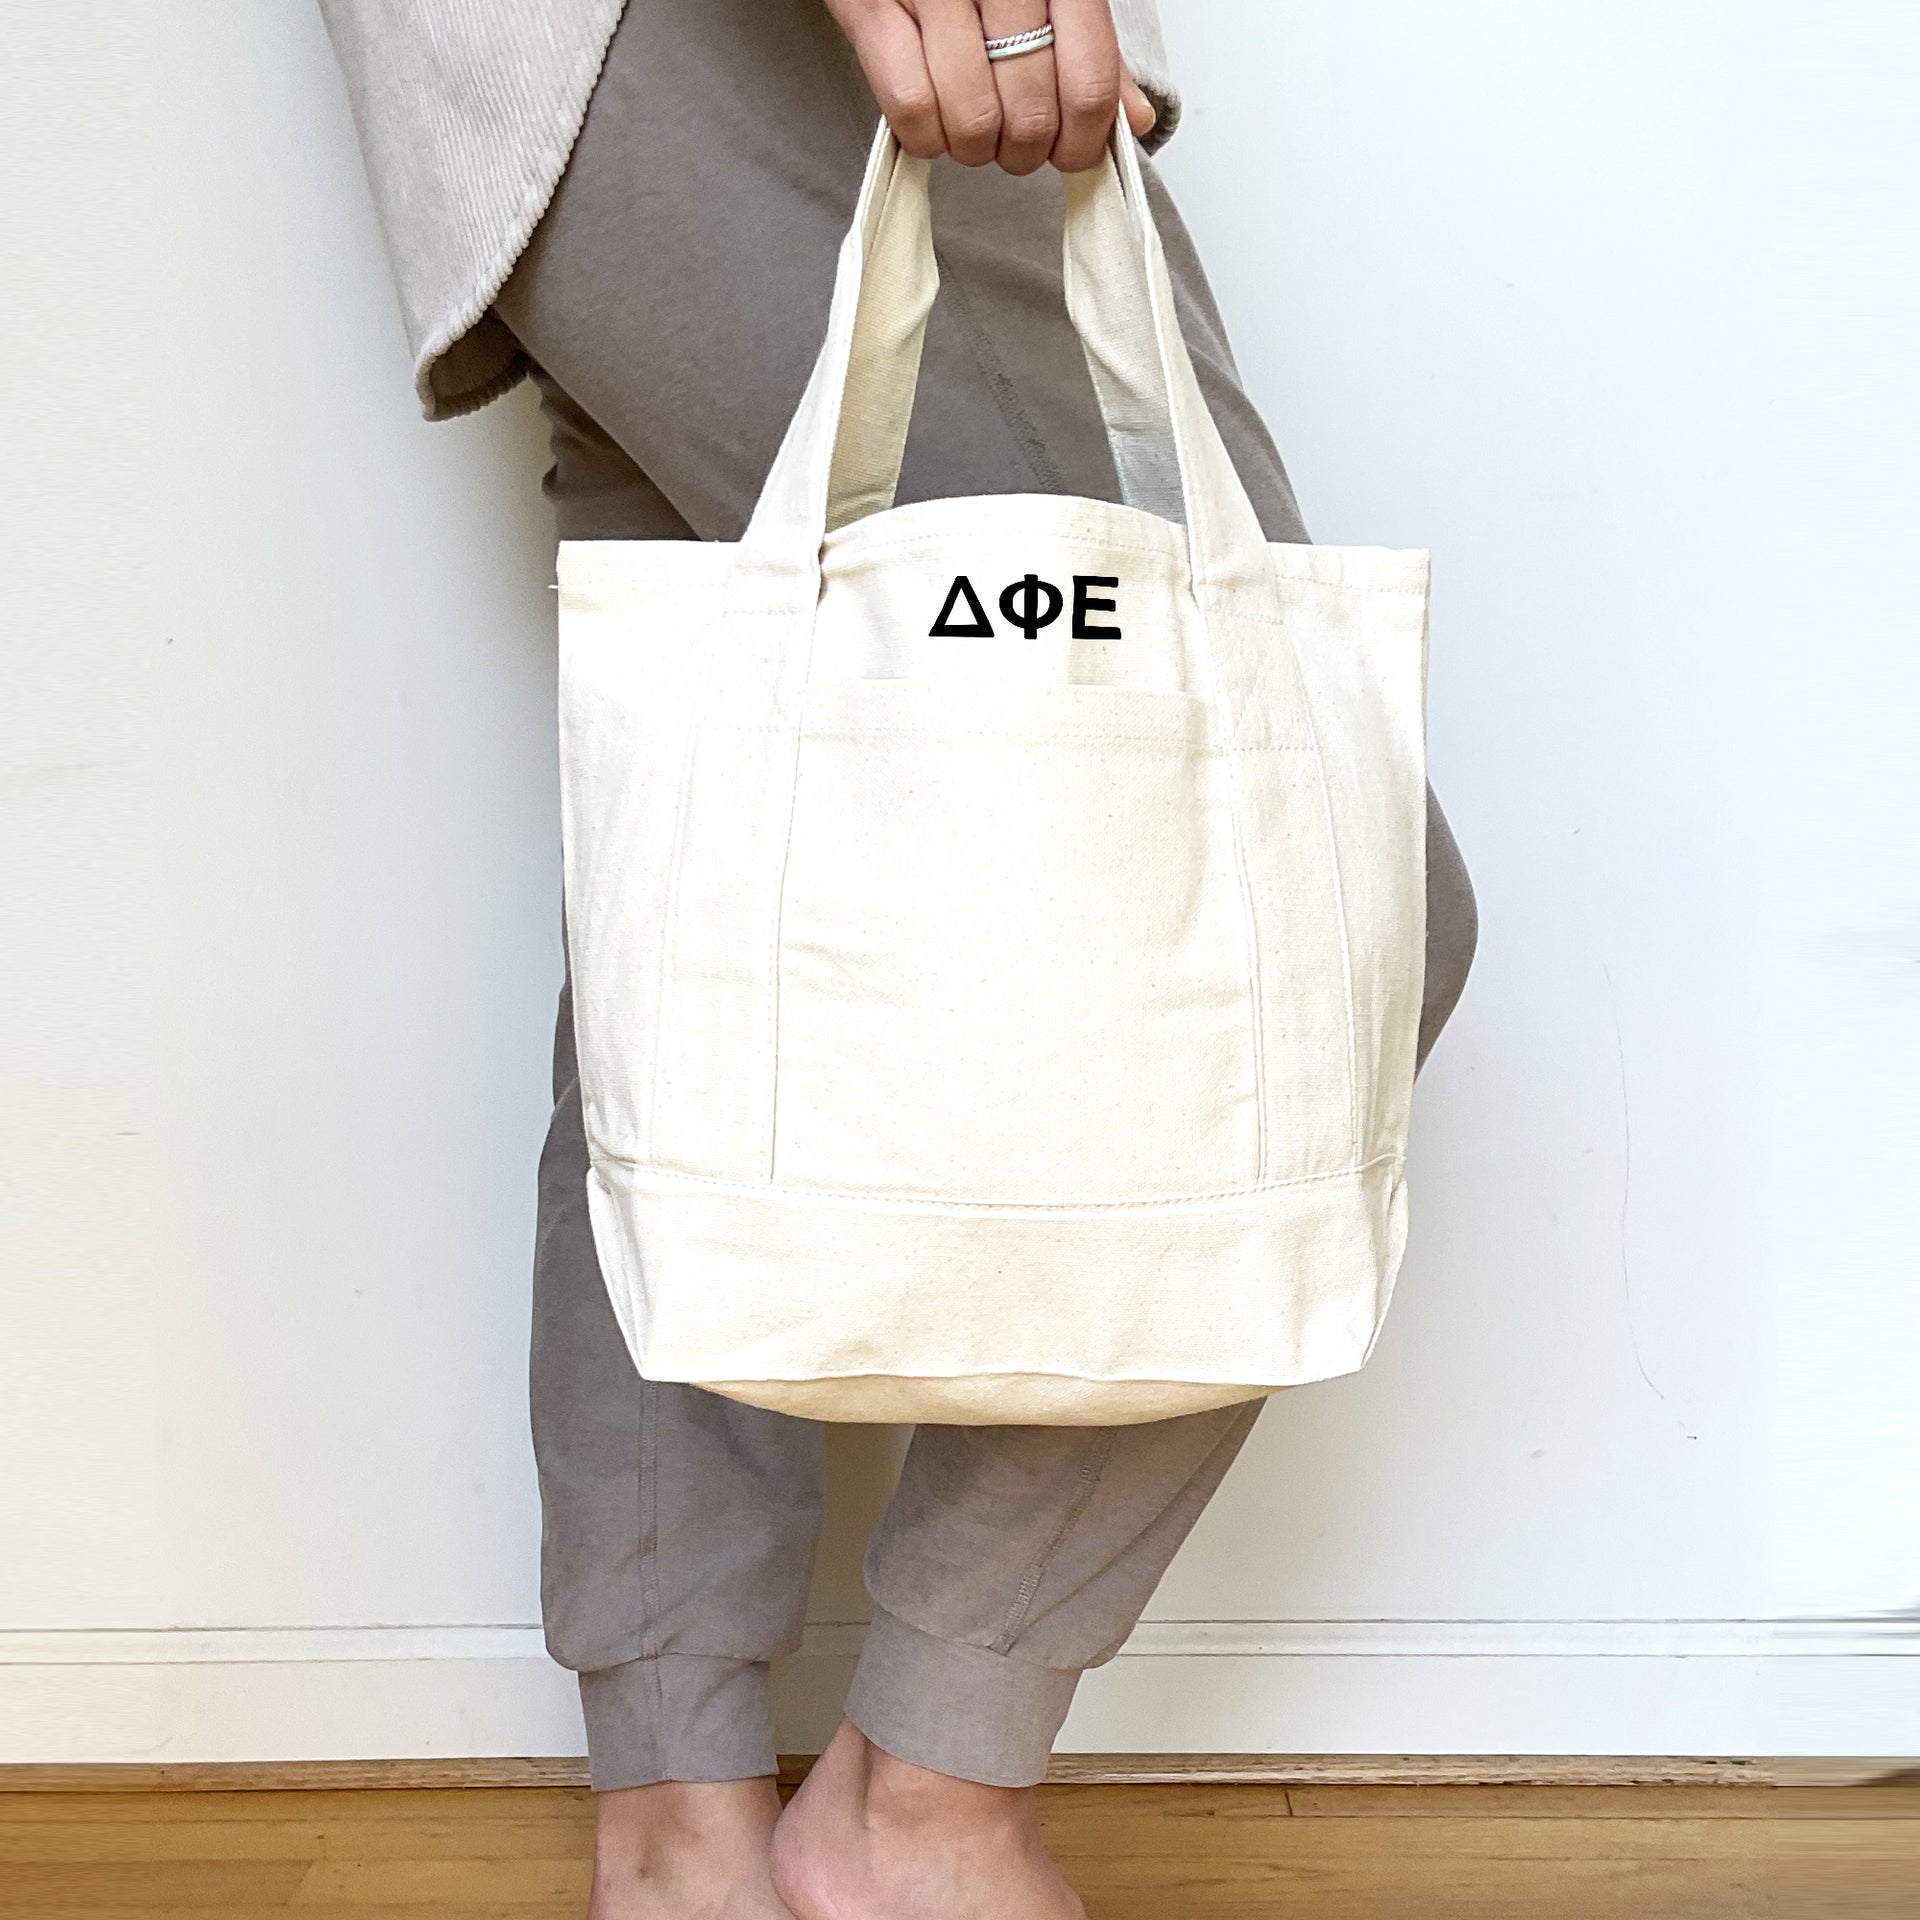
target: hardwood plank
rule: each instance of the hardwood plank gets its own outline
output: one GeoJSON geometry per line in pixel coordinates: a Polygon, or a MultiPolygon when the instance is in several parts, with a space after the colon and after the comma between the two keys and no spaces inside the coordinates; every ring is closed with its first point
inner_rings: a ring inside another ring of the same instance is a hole
{"type": "Polygon", "coordinates": [[[267,1790],[189,1793],[169,1787],[152,1793],[124,1792],[105,1798],[93,1792],[0,1794],[0,1824],[10,1819],[98,1821],[105,1819],[140,1821],[267,1821],[337,1816],[352,1807],[355,1819],[413,1821],[424,1817],[485,1823],[502,1817],[544,1820],[586,1819],[590,1824],[592,1796],[588,1790],[494,1789],[483,1791],[439,1788],[391,1792],[384,1790],[267,1790]]]}
{"type": "Polygon", "coordinates": [[[1067,1754],[1055,1756],[1047,1777],[1051,1783],[1125,1784],[1436,1785],[1441,1784],[1584,1785],[1728,1784],[1768,1780],[1775,1762],[1760,1759],[1627,1756],[1067,1754]]]}
{"type": "Polygon", "coordinates": [[[1784,1823],[1773,1831],[1773,1842],[1777,1856],[1783,1859],[1845,1859],[1857,1862],[1911,1862],[1920,1868],[1920,1818],[1856,1823],[1839,1822],[1829,1823],[1802,1822],[1784,1823]]]}
{"type": "Polygon", "coordinates": [[[7,1862],[85,1860],[299,1859],[440,1859],[488,1856],[571,1859],[592,1845],[592,1814],[573,1820],[503,1819],[499,1821],[360,1818],[350,1809],[335,1820],[321,1815],[305,1821],[87,1821],[33,1822],[0,1820],[0,1873],[7,1862]]]}
{"type": "MultiPolygon", "coordinates": [[[[1795,1784],[1855,1784],[1886,1778],[1913,1764],[1900,1761],[1781,1761],[1740,1757],[1192,1754],[1057,1754],[1048,1775],[1055,1783],[1335,1784],[1620,1785],[1768,1783],[1791,1772],[1795,1784]]],[[[0,1793],[394,1790],[585,1787],[586,1761],[565,1756],[370,1760],[69,1765],[0,1765],[0,1793]]],[[[780,1759],[783,1779],[802,1779],[813,1756],[789,1755],[780,1759]]]]}
{"type": "Polygon", "coordinates": [[[47,1792],[238,1792],[320,1790],[383,1790],[586,1787],[588,1780],[587,1760],[573,1756],[303,1761],[58,1764],[0,1764],[0,1793],[47,1792]]]}
{"type": "Polygon", "coordinates": [[[1887,1786],[1920,1787],[1920,1762],[1912,1759],[1850,1759],[1815,1757],[1801,1757],[1772,1760],[1765,1763],[1777,1784],[1796,1787],[1887,1786]]]}
{"type": "Polygon", "coordinates": [[[440,1907],[490,1901],[513,1905],[558,1907],[584,1914],[591,1878],[591,1854],[586,1850],[573,1860],[474,1857],[442,1860],[324,1861],[313,1864],[293,1895],[291,1910],[304,1913],[310,1908],[385,1908],[393,1903],[440,1907]]]}
{"type": "Polygon", "coordinates": [[[1580,1920],[1674,1920],[1675,1915],[1712,1916],[1714,1920],[1754,1920],[1766,1910],[1757,1877],[1705,1880],[1696,1871],[1649,1873],[1628,1863],[1560,1870],[1550,1877],[1533,1872],[1440,1860],[1418,1884],[1376,1873],[1341,1874],[1277,1867],[1232,1877],[1204,1872],[1134,1878],[1118,1886],[1083,1880],[1080,1887],[1091,1920],[1165,1920],[1174,1913],[1186,1920],[1258,1920],[1278,1914],[1312,1916],[1313,1920],[1540,1920],[1544,1915],[1580,1920]]]}
{"type": "MultiPolygon", "coordinates": [[[[1272,1821],[1212,1821],[1204,1833],[1159,1822],[1157,1835],[1144,1832],[1127,1848],[1130,1862],[1152,1857],[1185,1860],[1202,1851],[1209,1862],[1283,1859],[1289,1862],[1416,1861],[1435,1855],[1505,1861],[1736,1860],[1751,1858],[1763,1842],[1742,1822],[1703,1820],[1477,1820],[1445,1824],[1357,1820],[1299,1823],[1283,1834],[1272,1821]]],[[[1077,1823],[1042,1814],[1050,1845],[1060,1859],[1102,1860],[1112,1855],[1115,1816],[1095,1813],[1077,1823]]]]}
{"type": "MultiPolygon", "coordinates": [[[[301,1910],[301,1920],[582,1920],[583,1904],[570,1900],[562,1904],[510,1905],[492,1902],[477,1904],[381,1905],[377,1907],[349,1908],[312,1907],[301,1910]]],[[[146,1905],[81,1908],[5,1908],[6,1920],[173,1920],[177,1911],[183,1920],[262,1920],[262,1912],[288,1912],[292,1909],[263,1909],[257,1905],[201,1907],[183,1910],[146,1905]]]]}
{"type": "MultiPolygon", "coordinates": [[[[1835,1920],[1842,1909],[1824,1904],[1784,1907],[1772,1904],[1766,1892],[1748,1884],[1705,1890],[1688,1885],[1625,1882],[1609,1888],[1583,1888],[1570,1896],[1538,1885],[1516,1888],[1388,1889],[1283,1882],[1255,1888],[1191,1890],[1163,1888],[1132,1896],[1084,1893],[1088,1920],[1251,1920],[1443,1920],[1678,1920],[1813,1920],[1835,1920]]],[[[1875,1907],[1872,1920],[1911,1920],[1911,1908],[1875,1907]]],[[[1867,1909],[1847,1907],[1848,1920],[1858,1920],[1867,1909]]]]}
{"type": "Polygon", "coordinates": [[[1774,1904],[1767,1909],[1770,1920],[1776,1915],[1783,1920],[1888,1920],[1910,1920],[1920,1908],[1920,1878],[1909,1863],[1891,1870],[1879,1862],[1836,1861],[1775,1863],[1766,1881],[1774,1904]]]}
{"type": "Polygon", "coordinates": [[[1160,1820],[1379,1819],[1383,1818],[1463,1820],[1743,1820],[1783,1816],[1805,1800],[1834,1801],[1843,1817],[1910,1817],[1920,1813],[1920,1798],[1865,1789],[1805,1791],[1758,1788],[1427,1788],[1423,1789],[1224,1787],[1071,1787],[1047,1785],[1040,1789],[1043,1806],[1059,1809],[1086,1807],[1097,1817],[1111,1819],[1134,1813],[1160,1820]]]}
{"type": "Polygon", "coordinates": [[[190,1913],[207,1906],[251,1905],[257,1910],[283,1910],[311,1866],[298,1857],[275,1860],[198,1859],[189,1861],[69,1861],[10,1864],[5,1873],[7,1911],[24,1906],[54,1910],[140,1903],[153,1913],[190,1913]]]}
{"type": "Polygon", "coordinates": [[[1473,1787],[1465,1786],[1288,1788],[1287,1795],[1295,1818],[1507,1816],[1535,1818],[1653,1818],[1794,1819],[1905,1818],[1920,1812],[1920,1791],[1910,1787],[1822,1787],[1788,1788],[1748,1784],[1733,1786],[1665,1787],[1473,1787]]]}

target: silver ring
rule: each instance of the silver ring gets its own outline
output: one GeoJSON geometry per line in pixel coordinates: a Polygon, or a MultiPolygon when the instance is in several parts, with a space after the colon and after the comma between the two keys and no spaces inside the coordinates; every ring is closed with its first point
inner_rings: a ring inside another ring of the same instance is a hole
{"type": "Polygon", "coordinates": [[[1055,37],[1051,23],[1020,33],[986,40],[984,44],[987,60],[995,62],[1042,50],[1053,45],[1055,37]]]}

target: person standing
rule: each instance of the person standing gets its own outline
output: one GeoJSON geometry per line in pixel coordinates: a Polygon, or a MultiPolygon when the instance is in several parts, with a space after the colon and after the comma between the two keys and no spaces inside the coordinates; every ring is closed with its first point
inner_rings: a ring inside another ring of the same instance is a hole
{"type": "MultiPolygon", "coordinates": [[[[1171,136],[1180,111],[1150,0],[623,0],[320,0],[351,94],[430,417],[452,417],[535,380],[552,439],[545,487],[563,540],[738,539],[810,370],[877,114],[912,155],[933,160],[941,297],[930,323],[899,501],[1019,491],[1120,497],[1093,390],[1061,301],[1059,175],[1099,162],[1118,114],[1150,150],[1171,136]]],[[[593,1920],[1071,1920],[1081,1908],[1040,1842],[1031,1798],[1082,1672],[1115,1654],[1251,1429],[1259,1402],[1125,1428],[920,1427],[866,1560],[875,1613],[839,1730],[784,1816],[774,1790],[767,1663],[797,1644],[823,1497],[819,1426],[634,1373],[600,1278],[585,1202],[587,1159],[566,992],[555,1042],[554,1111],[540,1170],[532,1366],[533,1425],[544,1512],[543,1608],[550,1651],[579,1676],[598,1811],[593,1920]]],[[[1270,541],[1307,539],[1281,459],[1242,387],[1200,263],[1164,185],[1148,167],[1148,190],[1201,387],[1270,541]]],[[[1430,806],[1424,1057],[1462,990],[1476,934],[1471,889],[1442,813],[1430,806]]]]}

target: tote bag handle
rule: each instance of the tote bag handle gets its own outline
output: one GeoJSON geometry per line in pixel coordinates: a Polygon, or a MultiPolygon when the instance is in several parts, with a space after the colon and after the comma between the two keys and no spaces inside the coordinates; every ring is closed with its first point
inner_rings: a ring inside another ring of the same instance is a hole
{"type": "MultiPolygon", "coordinates": [[[[742,557],[755,573],[784,576],[796,590],[817,583],[820,550],[827,531],[892,505],[910,419],[927,319],[938,285],[931,233],[927,163],[904,155],[883,121],[872,150],[852,226],[841,249],[827,336],[742,542],[742,557]]],[[[1062,266],[1069,314],[1083,346],[1126,503],[1184,525],[1194,587],[1257,575],[1266,565],[1264,536],[1202,397],[1179,327],[1173,294],[1134,143],[1119,121],[1099,166],[1067,178],[1062,266]]]]}

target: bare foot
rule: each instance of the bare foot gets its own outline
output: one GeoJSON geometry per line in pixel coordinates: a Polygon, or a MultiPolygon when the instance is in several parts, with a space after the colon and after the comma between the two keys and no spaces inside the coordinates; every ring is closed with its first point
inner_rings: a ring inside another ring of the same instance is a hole
{"type": "Polygon", "coordinates": [[[769,1868],[770,1842],[780,1808],[772,1778],[713,1783],[664,1783],[596,1795],[597,1831],[589,1920],[793,1920],[772,1886],[769,1868]]]}
{"type": "Polygon", "coordinates": [[[877,1748],[849,1722],[843,1722],[781,1819],[774,1838],[773,1880],[796,1920],[1085,1920],[1084,1909],[1041,1843],[1031,1790],[984,1786],[914,1766],[877,1748]]]}

